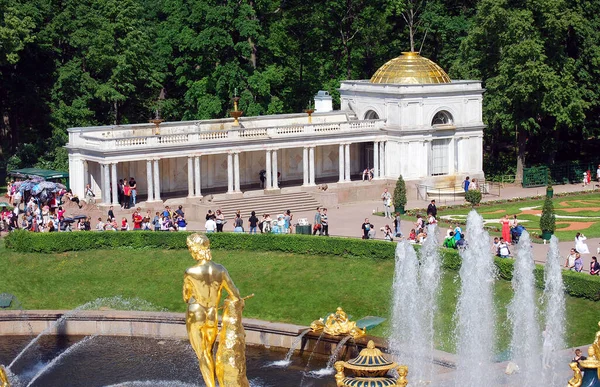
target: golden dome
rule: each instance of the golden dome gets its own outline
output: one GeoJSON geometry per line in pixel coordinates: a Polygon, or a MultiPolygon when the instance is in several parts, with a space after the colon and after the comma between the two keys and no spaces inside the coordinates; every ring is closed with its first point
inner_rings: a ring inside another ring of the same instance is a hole
{"type": "Polygon", "coordinates": [[[450,83],[451,81],[449,77],[441,67],[432,61],[419,55],[417,52],[403,52],[401,56],[392,59],[379,68],[375,73],[370,80],[371,83],[382,84],[435,84],[450,83]]]}

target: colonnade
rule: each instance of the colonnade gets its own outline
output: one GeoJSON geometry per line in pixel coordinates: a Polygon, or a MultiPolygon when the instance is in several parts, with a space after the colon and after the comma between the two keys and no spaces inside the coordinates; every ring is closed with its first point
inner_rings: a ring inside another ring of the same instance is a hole
{"type": "MultiPolygon", "coordinates": [[[[118,162],[112,162],[106,163],[100,162],[100,182],[99,187],[101,191],[102,203],[107,204],[118,205],[118,192],[116,188],[118,183],[117,166],[118,162]]],[[[202,155],[197,154],[187,156],[187,198],[202,198],[202,155]]],[[[160,159],[156,158],[146,159],[147,202],[161,201],[161,188],[160,159]]],[[[269,190],[279,189],[279,162],[281,148],[270,148],[265,150],[265,180],[264,189],[269,190]]],[[[240,166],[240,151],[228,151],[227,156],[227,194],[241,193],[240,166]]],[[[316,145],[302,146],[302,167],[303,175],[302,186],[316,186],[316,145]]],[[[70,160],[71,166],[73,191],[82,198],[84,194],[84,188],[90,176],[85,158],[74,158],[70,160]]],[[[338,143],[338,183],[351,182],[351,143],[338,143]]],[[[375,141],[373,149],[374,167],[374,178],[386,177],[386,141],[375,141]]]]}

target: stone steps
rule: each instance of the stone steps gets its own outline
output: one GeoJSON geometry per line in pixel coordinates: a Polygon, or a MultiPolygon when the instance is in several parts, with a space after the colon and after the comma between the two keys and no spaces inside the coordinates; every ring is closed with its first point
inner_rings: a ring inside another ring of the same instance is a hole
{"type": "Polygon", "coordinates": [[[225,215],[226,219],[233,219],[238,209],[241,213],[243,219],[250,217],[251,211],[255,211],[258,218],[267,212],[273,218],[278,214],[282,214],[289,209],[292,213],[315,210],[321,204],[307,192],[294,192],[292,193],[276,194],[225,200],[213,201],[213,209],[220,209],[225,215]]]}

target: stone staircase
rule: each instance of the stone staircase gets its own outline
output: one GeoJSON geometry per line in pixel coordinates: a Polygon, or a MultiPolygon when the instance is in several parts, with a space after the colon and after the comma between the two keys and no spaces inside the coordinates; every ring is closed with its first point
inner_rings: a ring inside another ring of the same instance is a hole
{"type": "Polygon", "coordinates": [[[248,197],[237,199],[219,200],[212,203],[213,210],[217,209],[221,209],[227,219],[234,219],[236,211],[241,210],[242,218],[247,219],[250,215],[251,211],[255,211],[259,219],[266,213],[270,214],[273,219],[278,214],[282,214],[289,209],[292,213],[315,210],[321,204],[307,192],[294,192],[292,193],[284,193],[276,195],[267,195],[248,197]]]}

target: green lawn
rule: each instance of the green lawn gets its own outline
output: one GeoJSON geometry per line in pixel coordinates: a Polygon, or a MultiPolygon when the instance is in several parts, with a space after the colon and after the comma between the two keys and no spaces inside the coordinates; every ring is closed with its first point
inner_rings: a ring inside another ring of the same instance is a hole
{"type": "MultiPolygon", "coordinates": [[[[600,194],[594,193],[562,197],[555,197],[553,201],[557,218],[557,227],[555,235],[562,240],[573,240],[577,231],[581,232],[588,237],[600,237],[600,194]],[[563,230],[569,227],[581,227],[581,230],[563,230]]],[[[487,225],[501,228],[501,224],[497,221],[506,214],[510,216],[517,214],[518,218],[530,233],[542,234],[539,228],[540,215],[525,212],[532,211],[541,212],[543,200],[530,200],[492,205],[481,204],[476,209],[487,222],[487,225]]],[[[449,209],[437,210],[442,222],[449,216],[455,220],[465,221],[470,208],[449,209]]]]}
{"type": "MultiPolygon", "coordinates": [[[[255,297],[246,302],[245,316],[274,321],[289,322],[308,325],[311,321],[341,306],[356,319],[369,315],[389,317],[391,290],[394,266],[393,260],[373,260],[260,252],[214,251],[214,260],[226,266],[243,295],[255,293],[255,297]]],[[[97,298],[115,296],[136,297],[149,301],[158,309],[182,312],[185,306],[181,298],[182,275],[185,269],[195,263],[187,251],[135,250],[100,250],[52,255],[15,253],[0,247],[0,265],[3,269],[0,291],[15,294],[25,309],[71,309],[97,298]]],[[[569,331],[568,340],[570,346],[592,342],[598,318],[599,304],[587,300],[568,297],[569,331]]],[[[438,347],[448,351],[454,350],[450,335],[453,328],[452,320],[459,286],[455,272],[446,272],[443,277],[439,311],[436,319],[438,347]]],[[[509,340],[505,308],[511,297],[510,283],[499,280],[496,284],[499,336],[503,350],[509,340]]],[[[384,337],[387,333],[388,324],[384,323],[371,333],[384,337]]]]}

